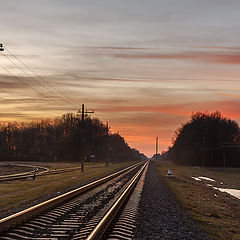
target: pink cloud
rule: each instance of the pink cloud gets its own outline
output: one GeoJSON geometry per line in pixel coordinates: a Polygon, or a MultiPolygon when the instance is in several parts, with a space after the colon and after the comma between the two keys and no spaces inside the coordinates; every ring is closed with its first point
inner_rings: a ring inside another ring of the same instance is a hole
{"type": "Polygon", "coordinates": [[[218,49],[227,50],[228,51],[229,50],[240,51],[240,47],[236,47],[226,46],[199,46],[201,47],[198,46],[197,48],[213,49],[218,49]]]}
{"type": "Polygon", "coordinates": [[[119,58],[140,59],[155,59],[176,60],[189,60],[206,61],[218,63],[231,64],[240,64],[240,53],[235,51],[227,52],[229,53],[221,52],[199,52],[195,52],[172,53],[167,54],[151,53],[136,53],[132,54],[128,53],[124,54],[113,54],[113,56],[119,58]]]}

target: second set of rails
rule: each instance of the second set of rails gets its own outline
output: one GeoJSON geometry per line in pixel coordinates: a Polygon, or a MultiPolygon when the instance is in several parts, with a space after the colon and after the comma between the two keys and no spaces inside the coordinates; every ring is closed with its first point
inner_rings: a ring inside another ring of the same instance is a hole
{"type": "MultiPolygon", "coordinates": [[[[8,175],[4,175],[0,176],[0,182],[12,181],[16,180],[33,179],[34,179],[39,176],[51,175],[56,174],[68,172],[71,172],[82,169],[82,167],[67,168],[59,169],[50,169],[40,166],[21,165],[16,164],[12,164],[10,165],[17,166],[22,166],[31,167],[36,169],[37,168],[38,170],[41,169],[41,171],[37,171],[37,172],[33,170],[31,171],[20,173],[8,175]]],[[[92,168],[102,166],[100,165],[93,165],[92,168]]]]}
{"type": "Polygon", "coordinates": [[[113,226],[112,222],[117,221],[113,219],[120,216],[120,214],[143,173],[148,166],[148,162],[142,162],[115,173],[67,193],[8,217],[0,220],[0,231],[1,235],[0,239],[8,240],[23,239],[41,240],[78,239],[86,239],[90,240],[107,238],[107,233],[113,226]]]}

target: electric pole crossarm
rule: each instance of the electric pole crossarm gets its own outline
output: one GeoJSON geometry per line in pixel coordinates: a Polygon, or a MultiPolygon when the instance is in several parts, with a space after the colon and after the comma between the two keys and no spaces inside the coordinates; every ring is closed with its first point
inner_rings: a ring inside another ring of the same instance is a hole
{"type": "Polygon", "coordinates": [[[78,110],[78,113],[81,113],[82,117],[83,118],[81,118],[83,122],[84,120],[85,114],[92,113],[94,113],[94,110],[88,111],[89,110],[84,110],[84,104],[82,104],[82,110],[78,110]]]}

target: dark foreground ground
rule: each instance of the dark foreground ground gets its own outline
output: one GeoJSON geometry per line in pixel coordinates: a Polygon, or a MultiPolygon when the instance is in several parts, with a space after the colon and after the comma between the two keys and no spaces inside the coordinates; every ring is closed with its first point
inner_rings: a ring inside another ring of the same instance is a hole
{"type": "Polygon", "coordinates": [[[143,240],[146,239],[177,240],[205,240],[209,239],[204,232],[189,219],[181,207],[165,182],[161,178],[154,168],[153,164],[150,164],[146,177],[139,205],[139,210],[137,222],[137,226],[135,230],[135,239],[143,240]]]}

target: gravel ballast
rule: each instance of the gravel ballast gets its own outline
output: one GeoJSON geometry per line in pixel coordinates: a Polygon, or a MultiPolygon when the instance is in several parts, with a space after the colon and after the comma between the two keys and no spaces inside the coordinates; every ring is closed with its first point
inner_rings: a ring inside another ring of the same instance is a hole
{"type": "Polygon", "coordinates": [[[152,162],[147,172],[143,189],[141,195],[141,199],[139,203],[137,222],[134,239],[151,239],[174,240],[209,240],[205,233],[188,217],[165,182],[161,178],[159,174],[155,169],[152,162]]]}

